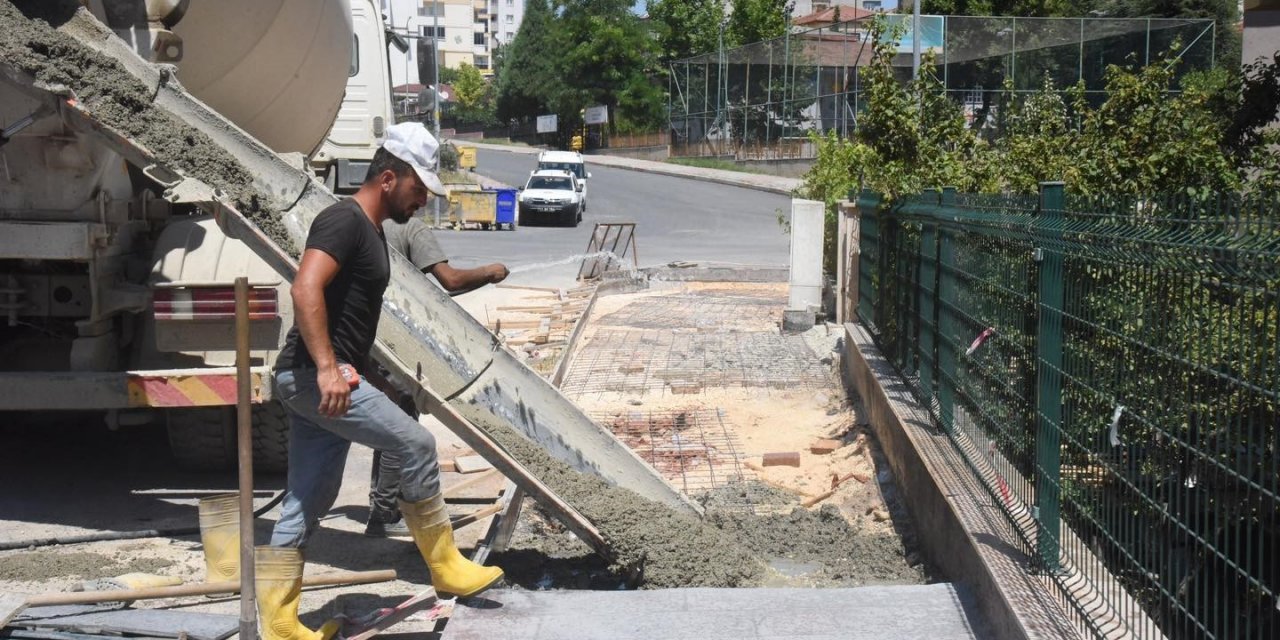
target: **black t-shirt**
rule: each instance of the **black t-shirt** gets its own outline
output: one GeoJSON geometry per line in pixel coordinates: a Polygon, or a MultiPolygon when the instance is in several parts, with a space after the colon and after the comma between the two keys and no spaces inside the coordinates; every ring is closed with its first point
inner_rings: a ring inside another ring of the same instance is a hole
{"type": "MultiPolygon", "coordinates": [[[[390,280],[390,267],[385,236],[366,216],[358,204],[350,199],[334,205],[321,212],[312,223],[306,242],[306,248],[323,250],[338,262],[340,270],[324,291],[330,337],[337,361],[355,366],[361,372],[367,369],[369,356],[375,337],[384,292],[390,280]]],[[[305,344],[296,324],[287,335],[285,346],[277,357],[276,367],[282,369],[314,367],[315,363],[305,344]]]]}

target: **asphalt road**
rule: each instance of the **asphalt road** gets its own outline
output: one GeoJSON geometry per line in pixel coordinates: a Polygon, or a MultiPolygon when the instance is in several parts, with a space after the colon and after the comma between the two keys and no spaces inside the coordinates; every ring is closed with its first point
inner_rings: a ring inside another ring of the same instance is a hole
{"type": "MultiPolygon", "coordinates": [[[[787,196],[687,179],[591,165],[588,158],[588,167],[591,174],[588,207],[581,225],[576,228],[520,226],[516,231],[437,231],[438,237],[455,266],[464,267],[498,261],[515,268],[516,272],[533,276],[542,264],[565,261],[584,252],[595,222],[635,222],[640,267],[680,260],[755,265],[783,266],[788,262],[789,238],[777,220],[790,206],[787,196]]],[[[512,185],[523,185],[536,163],[533,155],[479,149],[477,172],[512,185]]],[[[554,265],[549,270],[565,271],[570,265],[554,265]]],[[[576,261],[571,267],[576,274],[576,261]]]]}

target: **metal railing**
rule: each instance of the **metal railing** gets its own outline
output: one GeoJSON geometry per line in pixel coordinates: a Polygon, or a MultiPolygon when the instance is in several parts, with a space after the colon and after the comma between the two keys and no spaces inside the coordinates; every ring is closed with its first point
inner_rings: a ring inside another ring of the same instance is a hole
{"type": "Polygon", "coordinates": [[[888,205],[872,192],[861,193],[856,284],[856,315],[983,482],[1014,528],[1079,625],[1095,637],[1278,638],[1280,629],[1280,203],[1176,198],[1099,201],[1066,197],[1061,183],[1044,184],[1038,197],[959,195],[950,190],[926,192],[888,205]]]}

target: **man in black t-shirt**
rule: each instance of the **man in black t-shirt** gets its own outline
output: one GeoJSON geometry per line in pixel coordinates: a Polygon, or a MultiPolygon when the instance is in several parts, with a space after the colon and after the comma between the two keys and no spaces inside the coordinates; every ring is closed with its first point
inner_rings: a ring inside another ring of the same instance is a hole
{"type": "MultiPolygon", "coordinates": [[[[413,265],[424,273],[430,273],[451,296],[471,291],[487,284],[500,282],[510,273],[504,265],[495,263],[467,269],[462,269],[451,266],[446,255],[432,232],[421,219],[414,217],[403,224],[384,225],[384,231],[388,246],[406,257],[413,265]]],[[[375,537],[410,537],[411,533],[403,522],[398,506],[401,462],[399,456],[392,452],[374,451],[370,485],[370,512],[364,534],[375,537]]],[[[407,414],[417,419],[418,413],[411,394],[400,391],[396,401],[407,414]]]]}
{"type": "Polygon", "coordinates": [[[440,486],[435,441],[429,432],[359,373],[367,372],[384,292],[391,275],[383,224],[388,219],[401,224],[425,204],[431,192],[447,193],[433,172],[438,144],[419,122],[389,126],[386,141],[376,154],[365,181],[353,198],[326,209],[313,221],[292,290],[295,321],[275,365],[276,391],[290,415],[288,486],[281,513],[258,569],[259,617],[263,627],[271,627],[287,637],[310,637],[296,620],[302,570],[300,549],[337,498],[351,441],[401,456],[401,510],[430,572],[434,588],[442,595],[471,596],[490,588],[504,577],[501,569],[473,564],[457,551],[440,486]]]}

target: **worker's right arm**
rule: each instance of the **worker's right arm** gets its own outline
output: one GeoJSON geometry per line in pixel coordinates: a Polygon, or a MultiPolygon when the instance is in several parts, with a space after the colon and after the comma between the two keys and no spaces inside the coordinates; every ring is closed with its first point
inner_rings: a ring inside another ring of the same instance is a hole
{"type": "Polygon", "coordinates": [[[305,251],[291,290],[291,294],[297,326],[308,351],[317,367],[317,382],[321,398],[318,410],[321,415],[336,417],[344,415],[349,408],[351,388],[339,371],[329,332],[327,311],[324,293],[325,287],[337,276],[340,265],[330,254],[322,250],[310,248],[305,251]]]}

